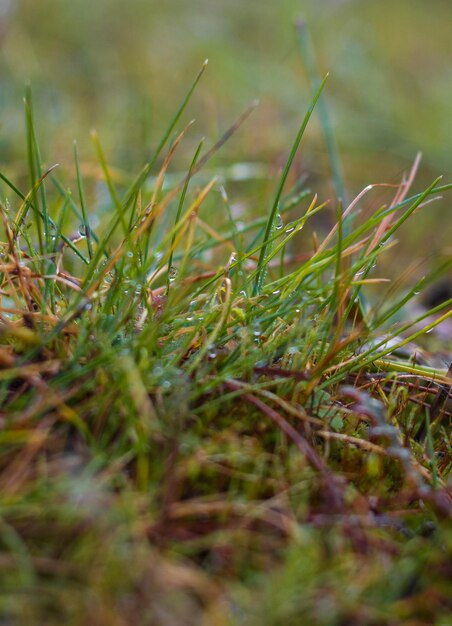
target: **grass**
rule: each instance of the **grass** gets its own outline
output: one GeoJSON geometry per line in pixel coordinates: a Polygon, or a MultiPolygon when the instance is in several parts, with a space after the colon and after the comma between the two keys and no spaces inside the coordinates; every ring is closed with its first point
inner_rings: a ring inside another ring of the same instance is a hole
{"type": "Polygon", "coordinates": [[[450,299],[415,313],[414,297],[451,268],[450,257],[406,291],[394,289],[379,272],[379,260],[396,246],[395,234],[431,201],[452,188],[437,178],[422,192],[412,191],[419,158],[398,186],[383,186],[389,197],[374,211],[359,212],[380,185],[370,185],[348,205],[337,204],[335,224],[320,242],[311,225],[333,204],[312,192],[290,170],[322,85],[317,89],[279,180],[275,181],[265,211],[241,224],[234,219],[227,192],[228,180],[202,175],[209,160],[245,119],[239,119],[207,154],[199,142],[181,175],[174,164],[193,127],[182,121],[205,64],[164,133],[155,152],[135,179],[118,184],[96,133],[92,136],[99,166],[86,175],[76,147],[72,194],[57,170],[43,165],[30,92],[25,101],[29,186],[27,193],[3,174],[0,345],[0,489],[0,613],[5,624],[201,624],[450,625],[451,494],[448,485],[452,459],[449,435],[451,374],[447,367],[432,367],[432,354],[417,344],[420,336],[447,322],[452,315],[450,299]]]}

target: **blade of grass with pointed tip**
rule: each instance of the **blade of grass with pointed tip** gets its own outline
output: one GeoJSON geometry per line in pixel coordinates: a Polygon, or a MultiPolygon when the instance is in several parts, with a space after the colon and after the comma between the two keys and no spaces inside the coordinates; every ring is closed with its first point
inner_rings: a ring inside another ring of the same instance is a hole
{"type": "MultiPolygon", "coordinates": [[[[41,221],[39,213],[38,188],[37,183],[40,177],[38,174],[38,165],[36,161],[35,143],[34,139],[33,120],[31,101],[31,90],[29,85],[26,89],[24,100],[25,108],[26,136],[27,146],[27,154],[32,203],[30,203],[34,211],[35,222],[41,259],[44,258],[45,250],[44,242],[41,227],[41,221]]],[[[45,272],[43,260],[41,262],[43,274],[45,272]]]]}
{"type": "Polygon", "coordinates": [[[259,101],[255,99],[239,117],[223,134],[210,150],[200,159],[193,172],[193,174],[198,173],[204,166],[220,149],[232,136],[240,127],[257,107],[259,105],[259,101]]]}
{"type": "Polygon", "coordinates": [[[126,208],[137,191],[142,185],[149,174],[157,159],[170,137],[187,106],[195,89],[199,82],[208,64],[208,60],[206,59],[191,86],[188,92],[179,108],[171,121],[158,146],[149,162],[145,166],[125,194],[124,205],[126,208]]]}
{"type": "MultiPolygon", "coordinates": [[[[143,184],[157,160],[160,154],[170,137],[187,106],[194,91],[207,66],[208,61],[206,60],[197,75],[183,101],[170,123],[151,159],[143,168],[125,194],[122,204],[123,210],[125,211],[136,194],[143,184]]],[[[84,279],[83,285],[83,289],[86,289],[95,272],[100,259],[106,252],[106,247],[117,227],[119,223],[120,219],[117,214],[106,229],[105,234],[100,242],[98,247],[90,264],[91,266],[84,279]]]]}
{"type": "MultiPolygon", "coordinates": [[[[32,196],[35,209],[36,223],[40,248],[40,252],[42,257],[41,263],[42,273],[46,275],[54,273],[54,263],[52,259],[48,257],[52,248],[52,239],[51,228],[48,209],[46,189],[44,181],[49,172],[43,174],[41,154],[35,131],[32,96],[31,87],[27,85],[25,97],[25,108],[27,128],[27,135],[28,157],[30,173],[30,179],[33,186],[32,196]],[[41,218],[43,227],[43,238],[41,234],[41,218]],[[38,200],[38,193],[40,198],[40,203],[38,200]]],[[[55,282],[52,280],[45,280],[45,286],[43,294],[43,307],[45,309],[48,297],[50,297],[50,306],[53,313],[55,313],[55,282]]]]}
{"type": "Polygon", "coordinates": [[[84,190],[83,182],[80,171],[79,157],[78,152],[77,144],[78,143],[74,142],[74,156],[75,162],[77,183],[83,220],[83,225],[87,242],[88,252],[89,259],[91,260],[93,256],[92,239],[91,230],[87,214],[86,202],[84,190]]]}
{"type": "MultiPolygon", "coordinates": [[[[177,226],[179,220],[181,215],[187,192],[190,181],[201,151],[204,142],[204,138],[202,138],[196,150],[193,158],[187,175],[185,181],[178,206],[175,221],[175,226],[177,226]]],[[[174,234],[170,245],[171,253],[168,261],[167,282],[167,292],[169,291],[170,285],[170,275],[173,261],[174,249],[176,234],[174,234]]]]}
{"type": "MultiPolygon", "coordinates": [[[[317,109],[321,126],[325,141],[331,169],[332,176],[337,198],[341,202],[343,207],[347,207],[348,203],[343,174],[343,170],[339,151],[331,120],[327,99],[324,94],[319,100],[317,109]]],[[[310,34],[308,26],[305,20],[300,20],[296,25],[302,58],[309,77],[311,88],[314,89],[320,84],[320,77],[318,73],[313,43],[310,34]]],[[[364,319],[365,319],[366,302],[362,291],[358,297],[358,304],[364,319]]],[[[347,216],[343,222],[343,231],[345,238],[350,231],[351,216],[347,216]]]]}
{"type": "MultiPolygon", "coordinates": [[[[191,174],[191,178],[200,171],[203,167],[220,149],[226,142],[238,129],[247,119],[257,106],[257,101],[254,101],[240,116],[225,132],[206,154],[198,161],[191,174]]],[[[174,185],[167,197],[167,203],[173,199],[181,188],[184,186],[187,175],[185,175],[179,182],[174,185]]]]}
{"type": "Polygon", "coordinates": [[[317,102],[322,92],[328,77],[328,73],[318,88],[303,120],[298,132],[279,182],[277,191],[270,213],[267,223],[264,235],[264,240],[259,259],[253,292],[254,295],[258,294],[262,287],[265,274],[266,259],[268,246],[276,221],[281,198],[286,180],[307,126],[317,102]]]}
{"type": "Polygon", "coordinates": [[[122,227],[124,236],[126,236],[128,228],[125,217],[125,209],[118,195],[115,187],[111,178],[109,170],[101,144],[98,135],[96,131],[92,131],[91,137],[96,150],[97,156],[103,172],[111,198],[114,204],[119,221],[122,227]]]}

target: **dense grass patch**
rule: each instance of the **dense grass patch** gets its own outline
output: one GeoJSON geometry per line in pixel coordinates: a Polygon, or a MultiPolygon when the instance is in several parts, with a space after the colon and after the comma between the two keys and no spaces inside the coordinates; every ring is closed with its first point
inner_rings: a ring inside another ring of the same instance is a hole
{"type": "Polygon", "coordinates": [[[421,192],[412,191],[419,160],[397,186],[382,186],[389,198],[373,211],[362,211],[378,185],[370,185],[349,203],[320,200],[290,169],[323,85],[312,76],[316,91],[279,179],[270,181],[257,216],[237,221],[227,193],[229,171],[211,177],[205,165],[243,120],[238,120],[209,152],[198,143],[184,173],[173,167],[181,145],[190,138],[191,124],[180,130],[184,112],[204,66],[144,169],[130,182],[108,167],[99,137],[92,135],[98,164],[87,172],[75,148],[72,193],[54,167],[45,168],[39,149],[30,92],[25,101],[27,136],[29,192],[3,175],[2,211],[0,345],[1,448],[0,467],[0,612],[8,624],[264,624],[375,625],[386,624],[447,625],[452,608],[449,596],[452,500],[447,486],[452,460],[447,428],[451,415],[449,363],[417,344],[420,336],[443,327],[451,318],[451,300],[442,298],[430,308],[413,308],[414,297],[451,268],[449,257],[407,290],[398,290],[379,273],[379,259],[397,244],[394,236],[404,223],[451,187],[437,179],[421,192]],[[336,217],[327,234],[319,240],[312,225],[331,209],[336,217]]]}

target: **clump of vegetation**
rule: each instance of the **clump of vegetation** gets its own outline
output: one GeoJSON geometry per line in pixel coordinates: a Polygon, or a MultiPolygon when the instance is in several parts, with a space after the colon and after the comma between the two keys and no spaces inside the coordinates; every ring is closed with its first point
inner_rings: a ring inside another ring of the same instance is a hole
{"type": "Polygon", "coordinates": [[[321,241],[308,226],[329,208],[290,169],[324,82],[318,86],[266,211],[244,223],[236,222],[222,177],[204,178],[205,165],[243,120],[236,124],[206,154],[200,142],[184,176],[169,171],[191,126],[176,132],[202,69],[149,162],[127,188],[108,167],[98,136],[92,135],[100,166],[86,178],[75,148],[75,193],[68,192],[54,168],[43,169],[29,92],[25,98],[30,189],[27,194],[3,174],[0,333],[1,454],[0,467],[0,611],[6,624],[196,624],[447,625],[452,609],[449,591],[452,499],[447,485],[452,459],[447,425],[450,418],[450,369],[433,367],[415,339],[451,318],[450,299],[411,317],[410,302],[416,294],[451,267],[450,258],[402,294],[388,288],[378,272],[379,258],[395,245],[394,234],[416,211],[451,187],[436,180],[420,194],[411,191],[419,160],[393,192],[393,199],[372,212],[360,213],[375,185],[371,185],[345,207],[339,201],[334,224],[321,241]]]}

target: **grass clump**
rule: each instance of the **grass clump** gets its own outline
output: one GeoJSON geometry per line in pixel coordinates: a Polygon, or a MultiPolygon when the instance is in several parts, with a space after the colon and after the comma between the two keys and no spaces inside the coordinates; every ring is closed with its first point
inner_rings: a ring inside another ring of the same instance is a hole
{"type": "Polygon", "coordinates": [[[169,171],[192,125],[176,131],[203,68],[146,166],[129,186],[117,183],[96,135],[92,135],[99,165],[86,176],[76,148],[74,196],[59,179],[56,170],[42,166],[30,93],[26,98],[29,193],[3,175],[0,346],[1,447],[0,472],[0,614],[10,624],[320,624],[446,624],[452,607],[448,593],[451,500],[447,485],[452,460],[448,434],[450,370],[431,366],[424,351],[405,352],[418,337],[450,319],[450,299],[407,319],[405,312],[415,294],[450,267],[450,258],[407,292],[384,298],[385,280],[376,274],[380,257],[392,249],[396,231],[431,199],[451,189],[436,180],[420,194],[410,191],[419,161],[396,189],[393,199],[363,218],[358,211],[376,185],[371,185],[346,207],[338,207],[335,222],[320,242],[303,234],[329,206],[289,173],[322,83],[301,126],[268,212],[239,225],[233,218],[223,179],[202,177],[204,166],[240,123],[235,124],[205,155],[200,141],[184,175],[169,171]]]}

